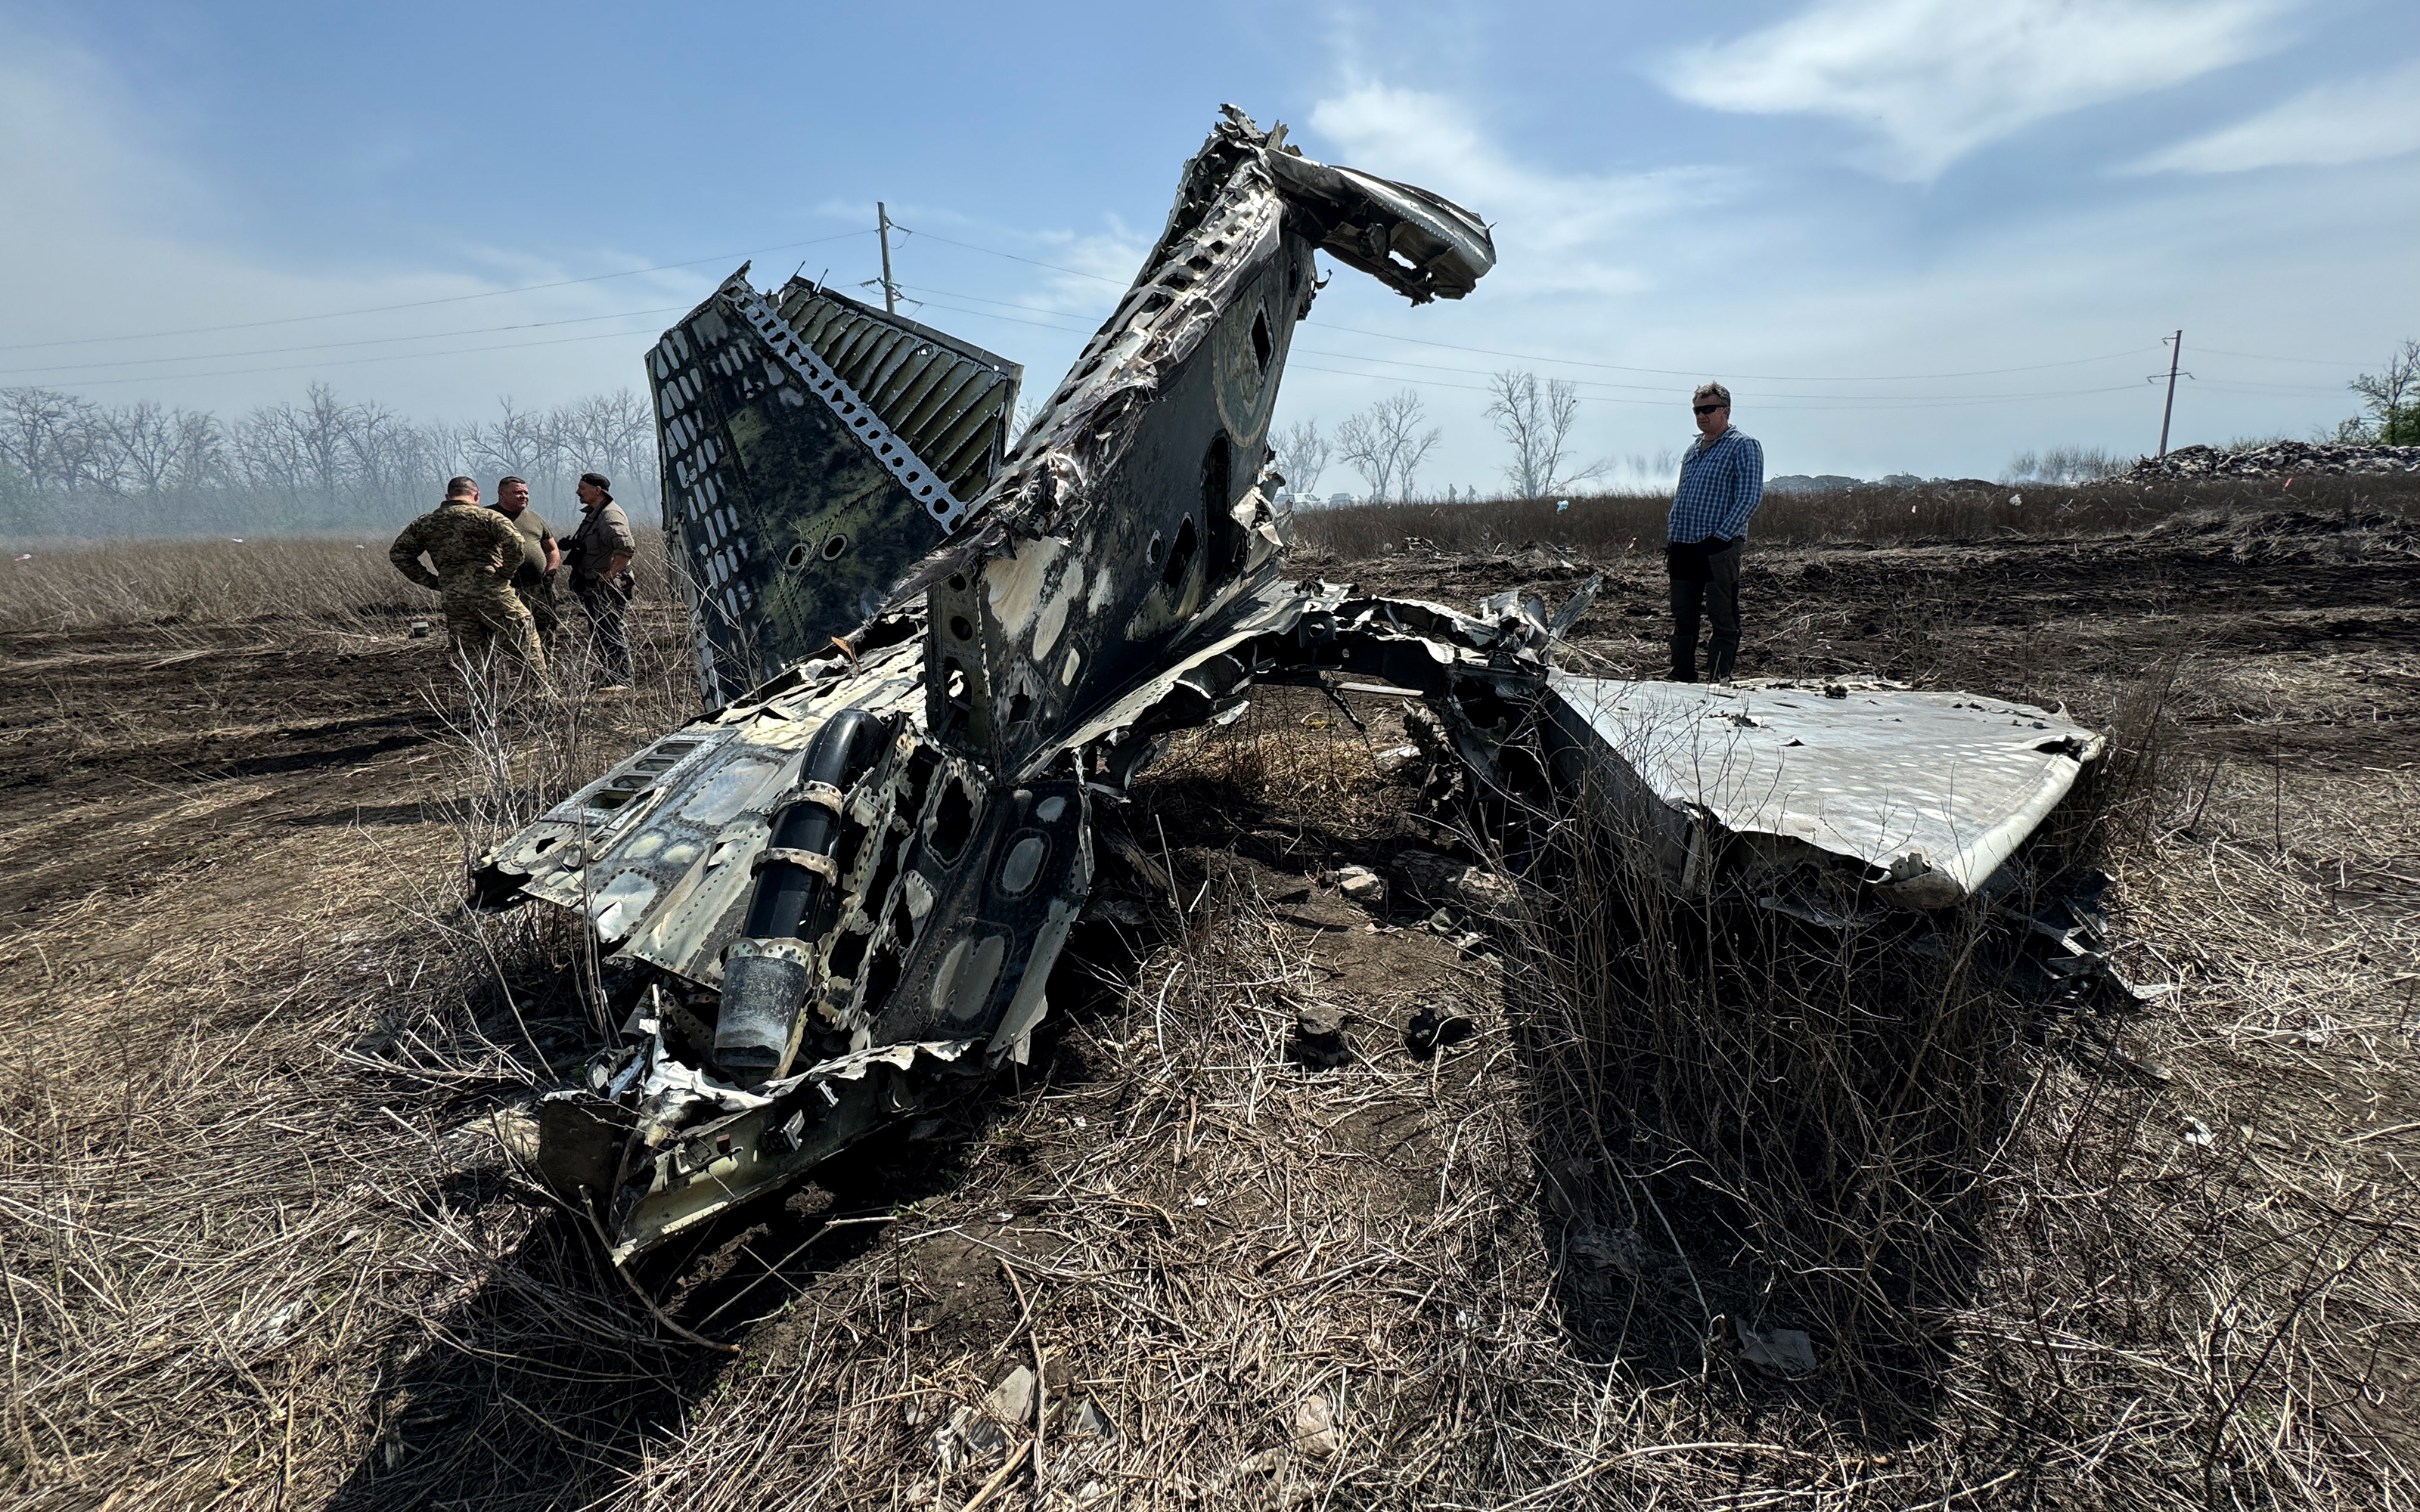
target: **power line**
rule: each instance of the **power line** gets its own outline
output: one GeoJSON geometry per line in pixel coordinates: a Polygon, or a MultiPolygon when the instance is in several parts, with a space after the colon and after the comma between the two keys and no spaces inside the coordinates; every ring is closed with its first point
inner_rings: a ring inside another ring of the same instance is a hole
{"type": "MultiPolygon", "coordinates": [[[[936,301],[910,300],[921,307],[940,310],[1044,329],[1066,334],[1086,335],[1091,333],[1091,328],[1078,328],[1050,324],[1047,322],[997,314],[987,311],[970,309],[936,301]]],[[[914,285],[901,285],[905,288],[914,285]]]]}
{"type": "MultiPolygon", "coordinates": [[[[1839,411],[1870,412],[1962,407],[2138,392],[2132,383],[2102,388],[1936,398],[1925,397],[1820,395],[1742,395],[1779,411],[1793,413],[1839,411]],[[1791,402],[1805,400],[1853,402],[1791,402]]],[[[1431,379],[1326,368],[1309,363],[1289,363],[1289,369],[1403,384],[1477,393],[1494,393],[1486,387],[1431,379]]],[[[1583,393],[1576,397],[1591,403],[1609,403],[1663,409],[1672,402],[1583,393]]]]}
{"type": "MultiPolygon", "coordinates": [[[[1668,377],[1697,377],[1700,369],[1678,370],[1608,363],[1502,349],[1477,347],[1338,325],[1312,318],[1302,323],[1347,333],[1492,356],[1668,377]]],[[[1913,381],[2013,374],[2112,361],[2151,349],[2137,347],[2119,352],[2054,363],[1963,372],[1843,377],[1803,377],[1748,374],[1735,376],[1753,381],[1827,382],[1913,381]]],[[[1125,286],[1132,281],[1114,279],[928,233],[919,233],[934,240],[1032,266],[1125,286]]],[[[957,298],[980,298],[962,294],[951,294],[957,298]]]]}
{"type": "Polygon", "coordinates": [[[2235,392],[2256,393],[2285,396],[2292,396],[2312,393],[2341,393],[2347,392],[2347,385],[2310,385],[2284,384],[2257,380],[2220,378],[2198,379],[2203,387],[2215,388],[2235,392]]]}
{"type": "Polygon", "coordinates": [[[435,306],[582,285],[651,272],[681,269],[739,257],[752,259],[766,254],[875,234],[870,228],[743,252],[719,255],[583,277],[437,299],[305,316],[127,335],[66,339],[58,341],[0,345],[0,351],[40,349],[58,347],[152,339],[266,327],[435,306]]]}
{"type": "Polygon", "coordinates": [[[2356,362],[2346,362],[2228,351],[2203,347],[2202,350],[2214,354],[2248,358],[2254,360],[2346,367],[2356,367],[2363,364],[2356,362]]]}
{"type": "MultiPolygon", "coordinates": [[[[361,346],[456,338],[460,336],[551,328],[566,325],[673,313],[687,308],[679,305],[581,317],[418,334],[234,352],[78,363],[42,368],[0,369],[0,377],[154,364],[167,363],[223,361],[264,355],[279,355],[307,351],[345,349],[361,346]]],[[[159,374],[154,377],[174,378],[203,375],[159,374]]]]}
{"type": "MultiPolygon", "coordinates": [[[[575,285],[879,234],[876,227],[758,249],[473,294],[321,314],[148,333],[0,346],[0,351],[28,350],[254,329],[427,307],[575,285]]],[[[120,361],[0,371],[8,374],[73,371],[346,348],[400,341],[431,340],[670,313],[675,306],[558,321],[533,322],[444,332],[217,354],[120,361]]],[[[1793,409],[1846,409],[1889,408],[1936,408],[2124,392],[2125,387],[1991,395],[1835,395],[1846,404],[1809,405],[1798,401],[1827,397],[1820,394],[1753,395],[1759,403],[1793,409]]],[[[1614,363],[1445,342],[1312,320],[1304,323],[1322,330],[1446,350],[1589,369],[1675,378],[1699,376],[1699,369],[1678,370],[1614,363]]],[[[1745,380],[1793,383],[1841,383],[1939,380],[2046,371],[2111,361],[2138,354],[2146,348],[2051,363],[1956,372],[1841,377],[1737,374],[1745,380]]],[[[197,378],[512,349],[643,333],[621,332],[551,341],[511,343],[445,350],[240,369],[89,380],[85,386],[173,378],[197,378]]],[[[1096,326],[1076,327],[1053,322],[1087,319],[1081,315],[927,286],[925,292],[1047,317],[1038,320],[929,301],[933,308],[1075,335],[1088,334],[1096,326]]],[[[1130,282],[894,224],[889,229],[1045,270],[1124,287],[1130,282]]],[[[1399,368],[1483,377],[1481,370],[1301,347],[1305,354],[1399,368]]],[[[1346,371],[1296,363],[1301,370],[1484,393],[1485,387],[1346,371]]],[[[2334,366],[2355,364],[2203,348],[2216,355],[2334,366]]],[[[1571,379],[1583,387],[1660,391],[1663,385],[1629,384],[1598,379],[1571,379]]],[[[1663,401],[1583,393],[1590,401],[1662,406],[1663,401]]],[[[916,286],[889,283],[890,289],[916,286]]]]}
{"type": "Polygon", "coordinates": [[[427,352],[391,354],[380,356],[177,375],[147,375],[77,382],[78,389],[121,383],[160,381],[163,378],[215,378],[270,372],[314,370],[330,366],[351,365],[520,349],[633,336],[653,337],[653,332],[644,329],[529,342],[509,343],[427,352]]]}
{"type": "MultiPolygon", "coordinates": [[[[2024,399],[2057,396],[2061,394],[2118,392],[2117,388],[2078,390],[2042,391],[2027,393],[1976,394],[1948,396],[1925,394],[1748,394],[1759,403],[1793,409],[1807,408],[1796,401],[1814,399],[1837,399],[1886,405],[1903,402],[1915,404],[1929,403],[1945,397],[1981,401],[2000,398],[2024,399]]],[[[1305,347],[1295,348],[1307,354],[1330,358],[1482,377],[1493,376],[1481,370],[1415,363],[1305,347]]],[[[1606,380],[1564,379],[1578,388],[1608,388],[1658,393],[1668,393],[1668,386],[1609,382],[1606,380]]],[[[1670,399],[1662,399],[1650,402],[1660,405],[1669,403],[1670,399]]]]}
{"type": "MultiPolygon", "coordinates": [[[[1949,396],[1881,394],[1856,395],[1753,394],[1745,396],[1776,409],[1796,411],[1940,407],[1945,405],[2022,401],[2131,391],[2132,384],[2079,390],[2040,391],[2030,393],[1949,396]],[[1807,404],[1801,400],[1838,399],[1850,402],[1836,404],[1807,404]]],[[[1293,350],[1307,355],[1467,376],[1489,377],[1485,371],[1297,347],[1293,350]]],[[[1291,369],[1388,381],[1400,381],[1479,393],[1493,393],[1487,387],[1326,368],[1302,363],[1290,363],[1291,369]]],[[[935,301],[925,301],[933,308],[1075,334],[1083,333],[1072,328],[935,301]]],[[[989,300],[958,291],[945,291],[921,285],[902,285],[1040,314],[1056,314],[1036,307],[989,300]]],[[[1662,385],[1615,383],[1605,380],[1572,379],[1578,386],[1662,392],[1662,385]]],[[[1632,403],[1662,408],[1668,400],[1636,400],[1590,393],[1580,396],[1598,402],[1632,403]]],[[[2019,372],[2074,365],[2065,363],[1993,371],[2019,372]]]]}
{"type": "MultiPolygon", "coordinates": [[[[1815,382],[1857,382],[1913,381],[2012,374],[2086,364],[2137,355],[2149,348],[2139,347],[2094,357],[2038,364],[1965,372],[1843,377],[1798,377],[1737,373],[1730,376],[1752,381],[1815,382]]],[[[1699,377],[1704,369],[1676,370],[1601,363],[1459,345],[1335,325],[1326,321],[1308,320],[1305,324],[1359,335],[1480,354],[1608,370],[1681,377],[1699,377]]]]}
{"type": "Polygon", "coordinates": [[[938,234],[910,232],[909,235],[921,235],[929,239],[1059,272],[1103,282],[1121,287],[1132,285],[1132,278],[1117,278],[1068,268],[944,237],[938,234]]]}

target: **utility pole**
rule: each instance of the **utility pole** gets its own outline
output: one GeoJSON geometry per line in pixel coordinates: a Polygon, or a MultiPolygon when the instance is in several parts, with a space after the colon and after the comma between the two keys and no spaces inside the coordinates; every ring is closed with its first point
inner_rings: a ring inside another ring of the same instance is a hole
{"type": "MultiPolygon", "coordinates": [[[[2175,392],[2181,348],[2181,330],[2178,329],[2172,339],[2172,360],[2167,380],[2167,388],[2158,455],[2163,458],[2167,451],[2175,392]]],[[[889,274],[886,238],[885,270],[886,286],[889,274]]]]}
{"type": "Polygon", "coordinates": [[[896,315],[896,286],[892,279],[890,235],[892,224],[889,219],[885,203],[877,202],[878,228],[881,249],[882,283],[887,313],[896,315]]]}

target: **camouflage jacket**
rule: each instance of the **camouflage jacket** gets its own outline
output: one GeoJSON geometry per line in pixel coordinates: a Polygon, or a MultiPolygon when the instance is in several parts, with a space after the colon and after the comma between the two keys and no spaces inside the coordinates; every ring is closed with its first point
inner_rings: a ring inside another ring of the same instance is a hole
{"type": "Polygon", "coordinates": [[[521,535],[510,520],[489,508],[452,500],[409,524],[390,548],[390,560],[403,575],[418,584],[450,594],[505,592],[512,577],[525,560],[521,535]],[[434,576],[418,561],[424,551],[437,566],[434,576]]]}

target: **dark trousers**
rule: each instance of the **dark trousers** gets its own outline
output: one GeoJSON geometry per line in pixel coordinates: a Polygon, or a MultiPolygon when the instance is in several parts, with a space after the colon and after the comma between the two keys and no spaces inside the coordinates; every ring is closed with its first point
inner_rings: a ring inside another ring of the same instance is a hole
{"type": "Polygon", "coordinates": [[[551,656],[556,652],[561,627],[561,610],[553,583],[542,579],[533,583],[515,583],[515,592],[531,614],[541,646],[551,656]]]}
{"type": "Polygon", "coordinates": [[[597,667],[609,684],[628,684],[632,677],[632,663],[627,626],[627,596],[611,583],[575,580],[574,588],[589,624],[591,651],[597,667]]]}
{"type": "Polygon", "coordinates": [[[1702,609],[1712,621],[1707,673],[1709,680],[1722,680],[1733,675],[1741,636],[1738,582],[1745,539],[1742,537],[1727,548],[1693,558],[1675,553],[1670,585],[1673,624],[1671,646],[1671,680],[1689,684],[1698,681],[1697,654],[1702,609]],[[1704,571],[1702,579],[1685,574],[1701,560],[1704,571]]]}

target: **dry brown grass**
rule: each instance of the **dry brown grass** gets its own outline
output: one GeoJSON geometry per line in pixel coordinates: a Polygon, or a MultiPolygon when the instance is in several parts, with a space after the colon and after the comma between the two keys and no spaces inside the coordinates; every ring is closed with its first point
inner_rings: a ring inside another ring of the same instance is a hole
{"type": "MultiPolygon", "coordinates": [[[[638,691],[608,698],[525,687],[468,689],[427,651],[429,684],[375,687],[376,698],[425,702],[446,731],[427,752],[387,759],[372,794],[418,803],[423,821],[223,829],[271,785],[250,776],[194,781],[176,802],[117,817],[102,792],[76,824],[43,823],[43,862],[56,861],[87,832],[152,859],[11,927],[0,948],[0,1275],[6,1279],[10,1374],[0,1410],[0,1479],[14,1505],[132,1507],[319,1505],[417,1454],[432,1421],[429,1391],[404,1384],[458,1355],[459,1314],[494,1315],[486,1344],[527,1357],[575,1392],[621,1381],[641,1397],[662,1388],[673,1368],[645,1309],[510,1168],[500,1137],[532,1092],[576,1069],[595,1033],[597,980],[585,937],[556,918],[473,916],[461,908],[464,858],[693,707],[685,646],[643,640],[638,691]]],[[[237,580],[256,597],[219,610],[315,649],[321,622],[285,599],[273,576],[237,580]]],[[[339,602],[334,612],[374,620],[378,605],[339,602]]],[[[106,764],[106,734],[82,759],[106,764]]]]}
{"type": "MultiPolygon", "coordinates": [[[[2411,962],[2412,918],[2332,918],[2320,892],[2267,846],[2206,869],[2204,846],[2176,843],[2195,787],[2160,769],[2177,717],[2165,671],[2126,701],[2117,768],[2067,816],[2064,839],[2119,871],[2133,974],[2182,989],[2139,1012],[2106,1004],[2052,1010],[2006,990],[1976,934],[1950,933],[1943,960],[1784,930],[1743,903],[1699,915],[1645,897],[1592,842],[1569,842],[1514,964],[1541,1040],[1529,1072],[1546,1204],[1566,1217],[1565,1307],[1636,1376],[1643,1400],[1665,1389],[1693,1412],[1642,1426],[1642,1439],[1765,1437],[1829,1468],[1662,1458],[1607,1504],[1647,1504],[1656,1485],[1686,1504],[1902,1504],[1951,1494],[1978,1505],[2336,1506],[2399,1504],[2414,1491],[2408,1388],[2420,1361],[2420,1304],[2409,1283],[2420,1201],[2386,1147],[2412,1065],[2392,966],[2411,962]],[[1738,1360],[1736,1322],[1810,1331],[1819,1368],[1788,1383],[1738,1360]],[[2225,972],[2163,946],[2180,938],[2219,943],[2225,972]]],[[[2405,780],[2352,821],[2386,832],[2412,819],[2405,780]]]]}
{"type": "MultiPolygon", "coordinates": [[[[9,554],[25,553],[30,560],[0,563],[0,632],[75,631],[112,626],[215,625],[296,622],[367,625],[407,617],[436,618],[437,596],[402,578],[387,560],[391,533],[211,540],[130,538],[101,543],[65,539],[19,541],[9,554]]],[[[641,600],[668,597],[660,531],[641,528],[638,564],[641,600]]]]}
{"type": "MultiPolygon", "coordinates": [[[[2200,517],[2268,511],[2345,512],[2407,517],[2420,496],[2420,479],[2303,477],[2287,489],[2281,483],[2211,482],[2189,485],[1993,486],[1972,483],[1766,495],[1751,531],[1760,546],[1831,543],[1893,544],[2123,534],[2200,517]]],[[[1373,504],[1302,510],[1295,518],[1304,549],[1353,562],[1393,552],[1489,553],[1543,544],[1602,562],[1637,551],[1660,555],[1670,501],[1668,495],[1573,494],[1568,511],[1558,513],[1553,500],[1493,500],[1464,503],[1373,504]]]]}
{"type": "MultiPolygon", "coordinates": [[[[151,870],[22,924],[0,946],[0,1270],[9,1312],[0,1483],[24,1507],[966,1506],[1140,1507],[2351,1507],[2411,1503],[2420,1334],[2412,1182],[2420,775],[2281,771],[2206,736],[2358,717],[2361,683],[2188,659],[2092,668],[2077,707],[2120,724],[2125,763],[2094,799],[2133,977],[2182,989],[2133,1013],[2042,1011],[1978,969],[1682,916],[1628,894],[1591,844],[1564,843],[1529,916],[1472,942],[1346,906],[1316,876],[1404,843],[1413,779],[1381,779],[1374,736],[1269,698],[1233,727],[1182,740],[1126,827],[1171,873],[1124,895],[1137,925],[1097,928],[1060,978],[1035,1060],[908,1143],[877,1139],[802,1193],[634,1277],[685,1326],[742,1347],[736,1359],[680,1345],[515,1163],[515,1109],[573,1067],[609,1016],[578,933],[541,916],[461,914],[458,861],[681,709],[686,656],[659,618],[649,704],[525,700],[457,721],[416,783],[429,824],[247,836],[233,862],[171,846],[216,822],[213,786],[160,821],[151,870]],[[989,1451],[937,1456],[935,1433],[1038,1354],[1045,1391],[989,1451]],[[1724,1319],[1810,1332],[1819,1367],[1802,1380],[1745,1361],[1724,1319]],[[1342,1018],[1357,1053],[1337,1070],[1306,1068],[1293,1045],[1304,1011],[1342,1018]],[[1420,1009],[1469,1017],[1476,1034],[1425,1060],[1404,1049],[1403,1021],[1420,1009]]],[[[1943,622],[1943,676],[1989,626],[1943,622]]]]}

